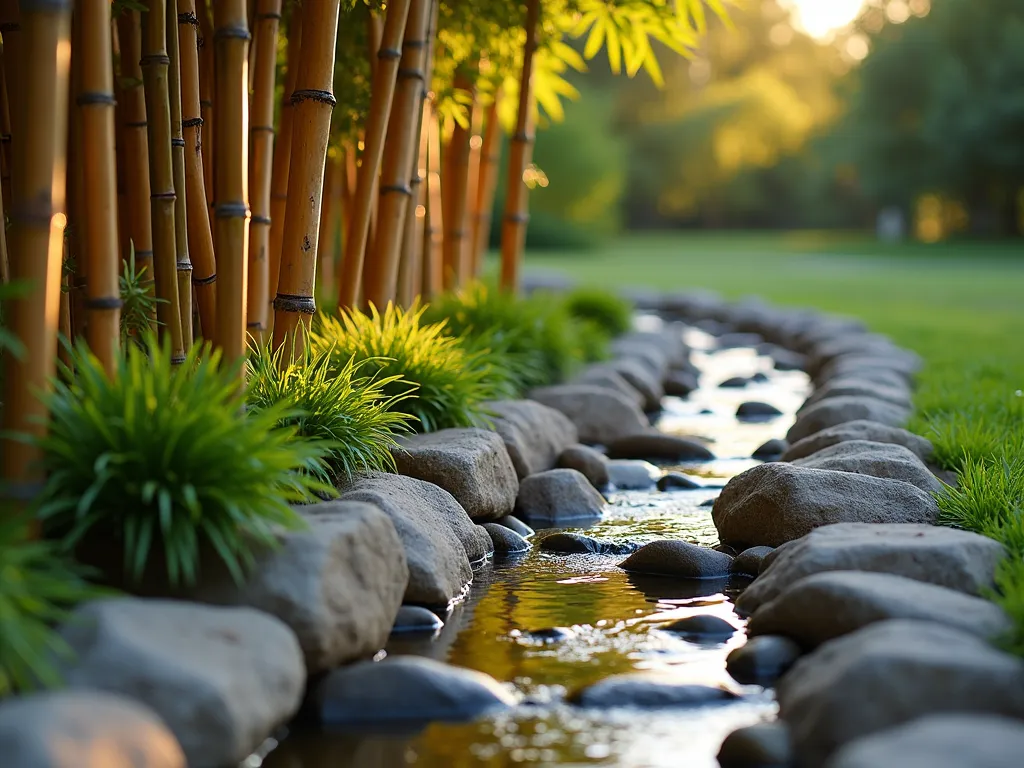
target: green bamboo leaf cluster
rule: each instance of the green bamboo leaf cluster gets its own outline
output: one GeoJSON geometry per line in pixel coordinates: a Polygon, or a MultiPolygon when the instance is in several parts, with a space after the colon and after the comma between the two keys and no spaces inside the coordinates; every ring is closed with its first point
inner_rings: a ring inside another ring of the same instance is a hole
{"type": "Polygon", "coordinates": [[[156,297],[151,285],[146,284],[152,280],[147,275],[147,268],[136,269],[134,245],[132,243],[129,258],[123,262],[123,271],[119,279],[119,291],[122,302],[120,321],[121,344],[124,348],[131,342],[142,345],[145,335],[156,321],[155,316],[156,305],[163,300],[156,297]]]}
{"type": "Polygon", "coordinates": [[[149,557],[157,552],[166,563],[166,579],[171,585],[194,584],[197,578],[202,550],[209,547],[239,580],[258,546],[274,546],[276,530],[302,525],[289,504],[309,501],[334,490],[314,477],[328,450],[315,440],[295,440],[295,427],[280,427],[292,408],[284,403],[246,414],[237,376],[208,345],[195,345],[180,366],[172,366],[169,346],[149,341],[146,351],[133,344],[126,349],[111,380],[83,343],[72,351],[72,366],[47,398],[51,416],[49,434],[39,440],[46,480],[38,513],[46,532],[70,549],[95,540],[114,541],[123,551],[126,577],[141,580],[149,557]]]}

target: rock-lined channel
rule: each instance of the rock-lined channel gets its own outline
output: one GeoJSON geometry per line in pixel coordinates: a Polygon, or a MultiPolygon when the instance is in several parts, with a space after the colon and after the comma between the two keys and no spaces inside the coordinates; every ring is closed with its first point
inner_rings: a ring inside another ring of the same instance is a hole
{"type": "MultiPolygon", "coordinates": [[[[391,656],[420,656],[487,673],[502,683],[519,705],[468,724],[435,723],[377,730],[369,722],[350,732],[296,725],[262,763],[267,768],[364,768],[412,765],[452,768],[522,764],[546,765],[687,766],[717,766],[716,754],[724,738],[735,729],[770,718],[776,709],[771,692],[755,685],[742,686],[725,672],[726,655],[747,640],[744,632],[725,632],[721,621],[674,622],[696,616],[713,616],[741,630],[746,623],[733,610],[733,598],[750,580],[742,576],[702,579],[642,575],[620,569],[625,550],[658,539],[681,539],[708,547],[719,543],[708,503],[731,477],[761,462],[751,457],[760,445],[785,435],[812,386],[806,374],[778,365],[741,339],[719,339],[693,328],[684,331],[692,361],[700,371],[700,386],[686,397],[666,396],[654,424],[665,434],[700,437],[717,459],[659,466],[659,472],[684,476],[645,490],[612,491],[603,520],[585,529],[561,529],[616,544],[616,554],[564,553],[578,544],[561,540],[552,552],[539,545],[552,529],[538,530],[528,553],[501,556],[477,569],[470,594],[435,635],[394,634],[385,651],[391,656]],[[638,693],[627,686],[593,690],[573,705],[566,701],[582,688],[619,674],[645,672],[655,680],[691,683],[697,704],[647,709],[606,707],[607,703],[638,693]],[[744,408],[742,418],[736,415],[743,403],[764,403],[782,412],[773,416],[767,408],[744,408]],[[708,687],[723,689],[736,696],[709,695],[708,687]],[[745,379],[745,386],[719,386],[730,380],[745,379]]],[[[658,325],[655,317],[640,317],[640,324],[658,325]]]]}

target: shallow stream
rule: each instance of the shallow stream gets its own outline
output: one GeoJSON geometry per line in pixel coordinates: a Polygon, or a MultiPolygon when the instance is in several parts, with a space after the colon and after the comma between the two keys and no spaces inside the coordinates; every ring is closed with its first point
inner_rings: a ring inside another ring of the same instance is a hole
{"type": "MultiPolygon", "coordinates": [[[[726,643],[697,644],[658,629],[659,622],[696,614],[715,614],[742,628],[731,599],[748,581],[738,576],[727,580],[686,580],[629,574],[617,568],[622,556],[552,554],[535,550],[523,555],[501,558],[478,570],[469,598],[454,611],[439,634],[430,640],[394,640],[385,650],[391,654],[418,654],[486,672],[512,688],[525,703],[507,714],[468,724],[433,724],[412,732],[342,732],[318,729],[295,729],[263,762],[264,768],[396,768],[407,765],[446,768],[517,766],[618,766],[622,768],[715,768],[717,748],[730,731],[772,716],[776,710],[771,693],[756,686],[738,686],[725,671],[725,657],[746,639],[741,631],[726,643]],[[561,702],[566,692],[616,673],[650,671],[693,683],[724,685],[744,696],[735,702],[690,709],[655,711],[578,709],[561,702]],[[573,635],[555,644],[531,638],[531,631],[555,627],[570,629],[573,635]]],[[[667,468],[685,472],[706,486],[698,490],[613,493],[606,518],[585,533],[606,540],[644,542],[662,538],[679,538],[711,547],[718,543],[709,507],[699,505],[715,497],[726,480],[759,462],[747,457],[768,438],[783,437],[811,387],[805,373],[774,371],[772,360],[749,348],[716,350],[714,338],[693,328],[684,334],[701,375],[701,387],[685,399],[666,397],[656,426],[666,433],[700,436],[719,459],[667,468]],[[734,417],[738,404],[752,400],[767,402],[784,411],[782,416],[763,422],[741,422],[734,417]],[[767,379],[736,389],[717,387],[724,379],[762,373],[767,379]]]]}

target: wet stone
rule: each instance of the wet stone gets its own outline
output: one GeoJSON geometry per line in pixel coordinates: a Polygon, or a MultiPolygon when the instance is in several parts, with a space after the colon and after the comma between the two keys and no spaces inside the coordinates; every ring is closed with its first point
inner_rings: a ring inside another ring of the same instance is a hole
{"type": "Polygon", "coordinates": [[[664,491],[701,489],[703,486],[684,474],[675,472],[670,472],[659,478],[656,485],[659,490],[664,491]]]}
{"type": "Polygon", "coordinates": [[[714,504],[717,497],[709,499],[702,502],[697,506],[701,507],[713,507],[714,504]]]}
{"type": "Polygon", "coordinates": [[[606,488],[610,481],[606,457],[601,453],[588,446],[577,444],[567,448],[558,456],[557,467],[577,470],[586,477],[595,488],[600,489],[606,488]]]}
{"type": "Polygon", "coordinates": [[[732,572],[738,574],[744,574],[752,576],[757,576],[760,572],[763,562],[768,555],[775,549],[767,546],[757,546],[745,550],[738,554],[732,564],[732,572]]]}
{"type": "Polygon", "coordinates": [[[618,543],[596,539],[581,534],[558,532],[545,537],[540,543],[540,549],[544,551],[569,554],[577,553],[590,554],[623,555],[635,552],[639,545],[632,543],[618,543]]]}
{"type": "Polygon", "coordinates": [[[724,641],[737,632],[736,627],[720,617],[708,614],[703,614],[676,620],[666,625],[660,626],[659,629],[672,632],[681,635],[686,639],[724,641]]]}
{"type": "Polygon", "coordinates": [[[531,545],[523,536],[504,526],[496,523],[487,523],[483,525],[491,537],[495,553],[505,554],[525,552],[531,549],[531,545]]]}
{"type": "Polygon", "coordinates": [[[606,468],[611,484],[620,490],[648,490],[656,485],[656,477],[659,471],[654,465],[646,461],[634,460],[621,460],[607,461],[606,468]]]}
{"type": "Polygon", "coordinates": [[[686,371],[670,371],[663,385],[664,389],[666,395],[678,397],[687,397],[690,393],[698,388],[699,384],[697,376],[690,372],[686,371]]]}
{"type": "Polygon", "coordinates": [[[497,524],[504,526],[524,537],[528,537],[534,535],[535,531],[529,526],[524,523],[518,518],[512,515],[508,515],[498,520],[497,524]]]}
{"type": "Polygon", "coordinates": [[[782,411],[770,404],[758,401],[749,401],[741,404],[737,409],[736,416],[740,419],[745,419],[749,420],[773,418],[782,415],[782,411]]]}
{"type": "Polygon", "coordinates": [[[725,738],[717,757],[721,768],[780,768],[792,765],[793,753],[788,729],[784,723],[776,722],[764,722],[738,729],[725,738]]]}
{"type": "Polygon", "coordinates": [[[732,701],[739,697],[724,688],[667,681],[664,675],[635,673],[612,676],[574,692],[568,698],[569,702],[581,707],[606,709],[620,707],[644,708],[695,707],[732,701]]]}
{"type": "Polygon", "coordinates": [[[746,644],[730,652],[726,662],[726,670],[739,684],[750,685],[772,686],[802,655],[801,647],[792,639],[779,635],[761,635],[748,640],[746,644]]]}
{"type": "Polygon", "coordinates": [[[619,565],[623,570],[634,572],[688,578],[707,578],[729,576],[732,559],[729,555],[680,540],[661,540],[646,544],[619,565]]]}
{"type": "Polygon", "coordinates": [[[434,612],[419,606],[403,605],[399,610],[394,622],[391,634],[419,633],[434,633],[444,627],[444,622],[434,612]]]}
{"type": "Polygon", "coordinates": [[[770,439],[757,448],[752,454],[752,458],[767,461],[778,460],[788,448],[788,443],[782,439],[770,439]]]}
{"type": "Polygon", "coordinates": [[[608,457],[612,459],[636,459],[656,461],[700,461],[714,459],[714,454],[697,441],[671,435],[654,432],[647,432],[632,435],[615,440],[608,445],[608,457]]]}
{"type": "Polygon", "coordinates": [[[524,517],[535,525],[558,527],[597,521],[602,517],[605,500],[583,475],[572,469],[557,469],[528,476],[522,481],[516,504],[517,516],[524,517]]]}
{"type": "Polygon", "coordinates": [[[718,385],[721,388],[744,388],[748,385],[749,381],[746,377],[732,377],[722,382],[718,385]]]}
{"type": "Polygon", "coordinates": [[[572,629],[564,627],[550,627],[527,631],[523,634],[530,639],[546,643],[554,643],[563,642],[575,638],[576,634],[572,629]]]}

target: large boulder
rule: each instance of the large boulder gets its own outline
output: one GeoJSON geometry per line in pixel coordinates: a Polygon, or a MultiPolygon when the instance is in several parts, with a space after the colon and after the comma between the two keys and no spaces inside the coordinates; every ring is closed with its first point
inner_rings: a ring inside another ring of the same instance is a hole
{"type": "Polygon", "coordinates": [[[712,516],[723,543],[742,548],[761,545],[776,547],[801,537],[822,526],[847,522],[882,523],[934,523],[939,512],[933,496],[908,483],[846,472],[798,467],[783,463],[769,463],[757,466],[733,478],[715,501],[712,516]]]}
{"type": "Polygon", "coordinates": [[[889,402],[899,407],[910,408],[912,396],[909,386],[904,385],[900,386],[862,379],[852,376],[830,380],[819,387],[809,396],[800,409],[801,412],[818,402],[828,399],[847,396],[868,397],[889,402]]]}
{"type": "Polygon", "coordinates": [[[888,443],[854,440],[835,444],[804,458],[792,461],[792,465],[814,469],[842,471],[907,482],[927,492],[936,492],[942,490],[943,485],[915,454],[905,447],[888,443]]]}
{"type": "Polygon", "coordinates": [[[887,380],[897,381],[896,377],[907,383],[912,382],[918,369],[919,359],[906,357],[905,351],[901,350],[895,353],[883,350],[853,352],[836,357],[821,366],[812,376],[813,380],[818,383],[848,375],[865,375],[865,378],[874,378],[873,374],[879,372],[888,373],[887,380]]]}
{"type": "Polygon", "coordinates": [[[557,462],[557,467],[576,470],[583,474],[596,489],[605,489],[610,482],[607,457],[590,447],[580,444],[566,448],[559,456],[557,462]]]}
{"type": "Polygon", "coordinates": [[[570,383],[601,387],[618,392],[642,408],[645,401],[645,396],[633,386],[615,369],[603,364],[596,364],[585,367],[570,383]]]}
{"type": "Polygon", "coordinates": [[[987,639],[997,639],[1010,629],[1011,623],[1003,610],[991,601],[935,585],[889,574],[852,571],[829,571],[807,576],[790,585],[781,595],[759,607],[750,618],[747,629],[750,636],[780,634],[796,639],[804,648],[811,648],[871,624],[891,619],[913,619],[941,623],[987,639]]]}
{"type": "Polygon", "coordinates": [[[618,356],[639,356],[650,357],[649,350],[653,350],[664,359],[667,366],[673,366],[685,363],[689,355],[689,349],[683,340],[682,331],[682,326],[677,324],[669,324],[656,331],[633,331],[617,337],[611,344],[611,351],[618,356]]]}
{"type": "Polygon", "coordinates": [[[579,438],[576,426],[561,412],[533,400],[504,400],[487,402],[486,407],[490,414],[493,428],[504,441],[506,449],[520,479],[532,474],[553,468],[560,453],[568,447],[577,443],[579,438]]]}
{"type": "Polygon", "coordinates": [[[581,473],[571,469],[556,469],[530,476],[522,481],[516,504],[516,516],[535,527],[568,527],[597,521],[602,517],[606,501],[581,473]]]}
{"type": "Polygon", "coordinates": [[[777,682],[776,691],[780,715],[792,728],[794,745],[801,764],[821,765],[835,750],[856,739],[900,725],[923,716],[944,713],[984,713],[1024,718],[1024,661],[994,649],[988,642],[970,634],[935,623],[909,620],[892,620],[879,623],[827,643],[801,660],[777,682]]]}
{"type": "Polygon", "coordinates": [[[60,671],[68,688],[106,691],[140,701],[156,713],[181,744],[188,765],[217,766],[240,763],[277,727],[288,721],[300,707],[306,676],[302,651],[293,632],[277,618],[249,608],[221,608],[177,601],[127,598],[96,601],[79,607],[60,631],[73,656],[60,671]]]}
{"type": "Polygon", "coordinates": [[[663,433],[653,430],[647,430],[622,437],[607,444],[608,455],[609,459],[631,459],[674,462],[711,460],[715,456],[705,446],[695,440],[663,433]]]}
{"type": "Polygon", "coordinates": [[[378,507],[390,518],[404,546],[409,570],[409,580],[404,598],[405,602],[443,608],[461,595],[473,576],[471,563],[485,557],[492,549],[491,539],[485,530],[473,524],[464,510],[448,492],[430,483],[409,477],[379,473],[373,473],[356,480],[343,491],[340,500],[366,502],[378,507]]]}
{"type": "Polygon", "coordinates": [[[452,666],[431,659],[412,656],[400,656],[379,662],[363,662],[336,670],[328,675],[318,684],[311,697],[320,721],[337,726],[357,726],[367,724],[470,720],[509,708],[516,702],[510,692],[493,678],[481,672],[452,666]]]}
{"type": "Polygon", "coordinates": [[[494,521],[510,513],[514,505],[518,487],[518,476],[501,437],[493,431],[473,428],[469,429],[449,429],[405,438],[393,453],[399,473],[435,484],[449,492],[475,522],[494,521]]]}
{"type": "Polygon", "coordinates": [[[148,768],[186,768],[185,757],[177,741],[156,715],[145,707],[126,698],[99,691],[63,691],[10,698],[0,704],[0,753],[3,765],[9,768],[148,768]]]}
{"type": "Polygon", "coordinates": [[[926,463],[931,457],[933,450],[931,443],[926,439],[899,427],[895,427],[868,420],[855,420],[819,431],[789,446],[782,456],[781,461],[791,461],[809,456],[835,444],[847,441],[868,441],[900,445],[907,448],[926,463]]]}
{"type": "Polygon", "coordinates": [[[226,573],[210,578],[208,570],[194,598],[215,604],[252,607],[277,617],[295,632],[303,651],[307,670],[311,675],[359,658],[371,656],[384,645],[406,590],[409,575],[404,548],[391,520],[376,507],[359,502],[331,502],[298,508],[307,517],[307,529],[279,534],[279,547],[258,553],[255,566],[240,586],[226,573]]]}
{"type": "Polygon", "coordinates": [[[574,423],[579,433],[579,441],[608,445],[619,438],[648,430],[650,424],[640,407],[632,400],[614,391],[589,385],[563,385],[535,389],[530,392],[530,398],[561,412],[574,423]]]}
{"type": "Polygon", "coordinates": [[[721,578],[729,576],[732,559],[729,555],[680,540],[658,540],[643,546],[620,564],[621,568],[630,572],[687,578],[721,578]]]}
{"type": "Polygon", "coordinates": [[[788,432],[786,438],[791,445],[804,438],[831,427],[857,420],[868,420],[899,428],[906,422],[909,412],[907,408],[872,398],[848,396],[841,396],[823,400],[801,411],[795,422],[788,432]]]}
{"type": "Polygon", "coordinates": [[[838,751],[827,764],[827,768],[1007,768],[1019,765],[1024,754],[1024,722],[999,716],[967,714],[944,714],[930,716],[851,742],[838,751]]]}
{"type": "Polygon", "coordinates": [[[619,375],[643,397],[642,407],[647,411],[657,410],[660,406],[661,399],[665,394],[662,379],[663,374],[653,370],[641,359],[633,357],[620,357],[602,364],[619,375]]]}
{"type": "Polygon", "coordinates": [[[981,595],[993,586],[995,568],[1005,555],[1003,546],[990,538],[969,532],[934,525],[867,524],[850,523],[817,528],[806,536],[780,547],[765,558],[760,575],[739,597],[736,604],[739,610],[750,614],[761,605],[776,598],[797,581],[812,574],[828,571],[867,571],[892,574],[953,589],[971,595],[981,595]]]}

